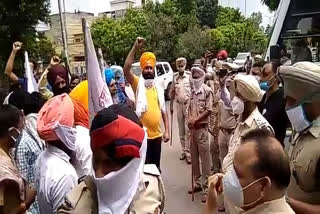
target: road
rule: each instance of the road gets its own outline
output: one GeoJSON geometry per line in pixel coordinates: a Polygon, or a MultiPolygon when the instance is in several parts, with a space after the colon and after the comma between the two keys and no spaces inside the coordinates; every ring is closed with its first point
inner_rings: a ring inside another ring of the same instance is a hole
{"type": "Polygon", "coordinates": [[[173,134],[173,145],[170,147],[170,143],[162,145],[162,157],[161,162],[162,176],[166,189],[166,201],[165,210],[166,214],[174,214],[178,213],[185,214],[198,214],[202,213],[201,197],[201,193],[195,194],[195,200],[196,201],[192,202],[191,197],[188,193],[188,188],[191,188],[191,166],[187,165],[185,161],[181,161],[179,160],[181,153],[178,129],[176,117],[174,115],[173,134]]]}

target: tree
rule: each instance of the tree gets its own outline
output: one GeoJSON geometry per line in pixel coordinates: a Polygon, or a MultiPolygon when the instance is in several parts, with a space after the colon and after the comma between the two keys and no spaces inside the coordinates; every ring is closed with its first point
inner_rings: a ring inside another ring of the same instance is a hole
{"type": "Polygon", "coordinates": [[[218,11],[218,0],[197,0],[197,18],[198,18],[201,25],[203,26],[207,26],[211,28],[215,27],[215,23],[218,11]]]}
{"type": "Polygon", "coordinates": [[[262,2],[263,3],[268,6],[268,7],[271,11],[275,11],[278,7],[280,2],[280,0],[261,0],[262,2]]]}
{"type": "Polygon", "coordinates": [[[208,30],[202,30],[199,26],[195,26],[191,28],[188,31],[183,34],[180,35],[178,39],[177,50],[176,57],[181,57],[181,56],[185,57],[189,62],[195,61],[193,60],[200,58],[207,49],[210,49],[211,45],[211,41],[208,30]]]}
{"type": "MultiPolygon", "coordinates": [[[[11,51],[13,42],[18,40],[24,43],[25,47],[33,41],[28,41],[29,38],[35,36],[35,27],[39,21],[47,22],[49,13],[50,0],[2,0],[0,3],[0,66],[0,70],[3,71],[7,59],[11,51]]],[[[0,71],[1,75],[4,73],[0,71]]]]}
{"type": "Polygon", "coordinates": [[[241,14],[241,12],[237,9],[232,8],[228,7],[222,7],[220,6],[218,10],[218,14],[216,20],[216,27],[227,25],[229,25],[233,23],[239,23],[244,21],[245,19],[241,14]]]}
{"type": "Polygon", "coordinates": [[[260,29],[261,23],[262,25],[263,17],[262,19],[262,14],[261,12],[257,12],[256,14],[254,11],[248,19],[248,21],[251,21],[253,25],[256,29],[260,29]]]}

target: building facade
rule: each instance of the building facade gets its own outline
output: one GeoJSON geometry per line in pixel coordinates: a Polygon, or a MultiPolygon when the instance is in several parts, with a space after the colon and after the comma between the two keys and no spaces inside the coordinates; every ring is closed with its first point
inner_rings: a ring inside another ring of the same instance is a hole
{"type": "MultiPolygon", "coordinates": [[[[67,38],[68,53],[71,73],[80,75],[86,72],[85,67],[85,59],[84,40],[84,36],[82,28],[82,18],[85,18],[90,26],[96,18],[93,13],[82,12],[80,11],[75,11],[75,13],[67,13],[69,12],[64,13],[66,26],[67,38]]],[[[50,30],[46,31],[45,34],[49,39],[55,43],[56,47],[56,52],[59,54],[63,52],[63,44],[60,19],[60,14],[51,14],[50,17],[50,30]]]]}

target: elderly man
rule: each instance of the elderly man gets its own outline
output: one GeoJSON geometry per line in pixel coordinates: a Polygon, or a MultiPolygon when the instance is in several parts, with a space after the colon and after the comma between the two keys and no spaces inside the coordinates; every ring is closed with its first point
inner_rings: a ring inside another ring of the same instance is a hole
{"type": "Polygon", "coordinates": [[[240,213],[245,214],[294,214],[293,210],[287,203],[285,199],[286,190],[290,181],[290,168],[288,158],[280,143],[272,136],[268,130],[256,129],[247,133],[242,137],[241,144],[238,150],[235,154],[233,165],[230,171],[226,174],[217,174],[209,178],[210,182],[208,202],[205,208],[205,214],[211,214],[216,213],[217,202],[217,195],[223,191],[225,198],[229,199],[231,203],[237,207],[240,213]]]}
{"type": "Polygon", "coordinates": [[[320,154],[320,82],[320,67],[315,64],[308,62],[302,62],[289,66],[280,66],[280,76],[284,82],[284,94],[286,98],[286,110],[293,129],[293,134],[290,141],[289,156],[292,174],[290,184],[288,189],[289,203],[293,209],[298,214],[309,214],[320,213],[320,191],[319,178],[320,170],[319,166],[320,154]]]}
{"type": "MultiPolygon", "coordinates": [[[[263,93],[259,86],[259,85],[255,78],[249,75],[237,74],[231,84],[231,92],[235,95],[232,100],[231,104],[233,113],[239,117],[239,121],[233,135],[230,140],[228,153],[223,161],[223,165],[222,168],[224,173],[228,173],[232,169],[232,165],[235,153],[239,148],[242,136],[247,132],[253,129],[262,128],[269,129],[273,134],[273,128],[269,124],[266,119],[262,116],[257,107],[257,103],[260,102],[263,96],[263,93]]],[[[234,206],[227,201],[229,200],[225,200],[225,207],[231,214],[238,213],[234,208],[234,206]]]]}
{"type": "Polygon", "coordinates": [[[202,195],[201,203],[206,203],[207,193],[207,179],[210,174],[210,152],[208,128],[208,119],[213,107],[213,93],[211,89],[204,83],[205,77],[205,73],[202,69],[194,66],[191,70],[191,84],[192,88],[191,97],[188,103],[187,108],[187,117],[188,125],[190,129],[191,133],[191,154],[192,158],[193,178],[191,178],[195,180],[195,185],[193,189],[189,190],[189,194],[203,190],[202,195]],[[200,173],[200,164],[199,160],[201,160],[201,167],[202,169],[200,173]],[[200,181],[202,176],[202,182],[200,181]]]}
{"type": "Polygon", "coordinates": [[[125,62],[124,69],[124,74],[127,81],[131,84],[133,89],[136,94],[136,112],[142,123],[147,128],[148,140],[148,145],[146,163],[155,164],[160,170],[161,148],[161,141],[168,142],[169,140],[169,129],[168,116],[165,107],[164,91],[155,78],[155,73],[154,69],[156,64],[156,58],[154,54],[146,51],[140,58],[140,66],[142,70],[142,73],[140,77],[135,76],[131,70],[134,59],[135,53],[141,49],[144,43],[144,39],[139,37],[136,41],[125,62]],[[165,129],[164,135],[162,137],[161,126],[161,115],[163,120],[165,129]]]}
{"type": "Polygon", "coordinates": [[[58,213],[75,213],[79,214],[102,213],[111,213],[115,214],[132,213],[162,213],[164,206],[164,193],[159,171],[155,165],[144,165],[147,147],[147,135],[137,115],[128,107],[124,105],[113,105],[108,108],[101,110],[94,118],[90,132],[91,134],[91,145],[94,157],[92,163],[94,171],[93,175],[85,177],[65,198],[65,203],[59,208],[58,213]]]}
{"type": "Polygon", "coordinates": [[[185,70],[186,69],[187,61],[185,58],[178,58],[176,61],[176,65],[178,72],[174,74],[173,81],[173,85],[171,93],[171,115],[173,115],[173,108],[176,110],[180,139],[182,149],[182,153],[180,159],[181,160],[186,160],[187,164],[191,164],[190,149],[190,144],[189,137],[190,133],[186,121],[186,105],[190,97],[191,90],[190,81],[190,72],[185,70]]]}
{"type": "Polygon", "coordinates": [[[74,124],[74,115],[69,113],[73,111],[73,103],[71,99],[67,94],[64,94],[50,99],[40,110],[37,122],[37,130],[41,138],[46,141],[47,147],[45,151],[41,153],[35,164],[35,180],[40,211],[40,213],[56,213],[58,206],[62,203],[65,196],[77,183],[78,177],[75,169],[70,162],[71,156],[76,150],[76,129],[73,128],[74,124]]]}

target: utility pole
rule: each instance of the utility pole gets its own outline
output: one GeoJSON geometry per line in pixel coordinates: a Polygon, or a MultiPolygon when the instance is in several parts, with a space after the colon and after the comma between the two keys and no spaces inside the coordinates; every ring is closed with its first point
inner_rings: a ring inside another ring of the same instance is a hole
{"type": "MultiPolygon", "coordinates": [[[[68,49],[68,45],[66,29],[65,15],[62,14],[62,5],[61,0],[58,0],[59,12],[60,16],[61,30],[63,43],[64,49],[64,55],[65,53],[67,67],[69,67],[69,62],[68,49]]],[[[65,6],[64,7],[65,9],[65,6]]]]}
{"type": "Polygon", "coordinates": [[[247,16],[247,0],[245,0],[245,19],[247,16]]]}

